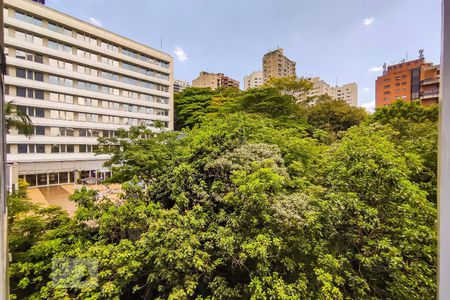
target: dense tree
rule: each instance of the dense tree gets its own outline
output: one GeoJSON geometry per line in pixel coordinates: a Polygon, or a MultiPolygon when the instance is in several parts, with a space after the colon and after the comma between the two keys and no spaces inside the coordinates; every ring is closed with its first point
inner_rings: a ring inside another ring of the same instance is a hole
{"type": "Polygon", "coordinates": [[[347,130],[351,127],[359,124],[367,118],[367,114],[365,109],[351,106],[344,101],[333,99],[326,94],[315,99],[315,103],[308,108],[307,113],[308,122],[313,128],[323,130],[328,133],[328,142],[335,140],[339,133],[347,130]]]}
{"type": "Polygon", "coordinates": [[[182,92],[175,94],[175,112],[176,116],[175,129],[180,130],[183,128],[192,128],[196,124],[200,122],[202,117],[206,114],[211,111],[211,105],[214,97],[220,93],[218,91],[214,91],[209,88],[200,88],[190,87],[183,90],[182,92]]]}
{"type": "MultiPolygon", "coordinates": [[[[315,104],[297,105],[295,97],[273,85],[244,92],[228,91],[187,90],[185,95],[199,93],[209,99],[199,109],[185,110],[182,132],[163,132],[156,134],[143,127],[120,130],[117,137],[100,139],[99,152],[112,154],[107,164],[113,171],[112,180],[122,183],[123,195],[111,199],[92,190],[81,189],[72,196],[78,207],[73,220],[58,214],[58,218],[41,216],[45,221],[31,241],[14,242],[23,245],[11,267],[14,292],[22,298],[29,296],[54,299],[432,299],[435,295],[436,256],[435,203],[426,199],[433,196],[435,135],[426,131],[428,124],[436,124],[432,116],[415,118],[384,109],[368,119],[361,111],[334,100],[320,101],[315,104]],[[74,259],[82,261],[72,269],[54,267],[54,259],[74,259]],[[99,273],[90,274],[82,259],[95,261],[99,273]],[[319,132],[340,134],[340,138],[324,141],[319,132]],[[401,115],[402,122],[391,122],[384,114],[401,115]]],[[[17,205],[17,215],[25,218],[36,214],[22,213],[30,210],[17,205]]],[[[408,115],[422,115],[421,108],[412,105],[408,115]]],[[[186,101],[186,108],[195,103],[186,101]]]]}

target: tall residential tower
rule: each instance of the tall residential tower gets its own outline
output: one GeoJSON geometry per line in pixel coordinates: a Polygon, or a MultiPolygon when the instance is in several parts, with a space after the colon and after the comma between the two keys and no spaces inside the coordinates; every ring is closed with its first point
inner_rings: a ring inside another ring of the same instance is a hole
{"type": "Polygon", "coordinates": [[[98,137],[113,137],[119,128],[128,128],[133,125],[144,125],[153,129],[161,125],[173,130],[173,58],[167,54],[31,1],[27,0],[4,0],[5,50],[7,56],[6,101],[11,101],[32,119],[35,133],[29,138],[12,128],[7,136],[8,150],[8,161],[14,165],[12,179],[23,178],[32,186],[46,186],[74,182],[79,178],[108,176],[109,171],[101,167],[109,156],[94,154],[98,137]]]}
{"type": "Polygon", "coordinates": [[[269,78],[273,77],[277,77],[296,76],[296,63],[288,58],[284,55],[284,51],[281,47],[275,50],[267,53],[263,56],[263,78],[265,83],[269,78]]]}
{"type": "Polygon", "coordinates": [[[428,106],[439,102],[439,86],[440,70],[439,66],[425,61],[425,58],[421,57],[419,59],[408,61],[404,61],[398,64],[384,67],[383,75],[377,78],[376,83],[376,107],[381,107],[390,104],[396,100],[410,101],[415,100],[420,100],[423,105],[428,106]]]}

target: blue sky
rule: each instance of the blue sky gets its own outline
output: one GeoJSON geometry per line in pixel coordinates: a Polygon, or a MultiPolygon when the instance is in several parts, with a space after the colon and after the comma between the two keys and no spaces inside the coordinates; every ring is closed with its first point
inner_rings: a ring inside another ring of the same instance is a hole
{"type": "Polygon", "coordinates": [[[285,54],[297,62],[297,76],[319,76],[331,84],[357,82],[359,86],[359,104],[369,108],[373,104],[375,80],[383,63],[396,63],[408,55],[409,59],[417,58],[419,49],[423,48],[428,61],[439,63],[441,18],[440,6],[441,0],[230,0],[224,1],[202,0],[47,0],[47,5],[55,9],[158,49],[163,45],[162,50],[174,56],[174,71],[176,79],[192,80],[203,70],[214,72],[222,72],[242,82],[245,75],[261,68],[262,54],[279,46],[285,49],[285,54]]]}

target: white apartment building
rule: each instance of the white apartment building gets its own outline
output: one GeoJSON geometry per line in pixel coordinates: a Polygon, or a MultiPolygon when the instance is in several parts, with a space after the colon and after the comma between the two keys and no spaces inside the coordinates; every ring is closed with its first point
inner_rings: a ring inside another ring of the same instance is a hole
{"type": "Polygon", "coordinates": [[[351,83],[340,86],[332,86],[323,80],[318,77],[313,77],[308,79],[313,83],[313,88],[300,98],[302,99],[306,99],[306,97],[311,97],[320,96],[326,94],[333,98],[346,101],[348,104],[356,107],[358,103],[358,87],[356,83],[351,83]]]}
{"type": "Polygon", "coordinates": [[[117,130],[135,125],[144,125],[154,129],[157,124],[173,130],[173,58],[167,54],[31,1],[27,0],[4,0],[4,28],[7,71],[5,78],[6,102],[11,101],[31,118],[34,128],[34,135],[28,137],[12,128],[7,136],[7,159],[11,166],[12,183],[23,177],[31,186],[46,186],[75,182],[80,178],[92,177],[103,178],[110,174],[102,165],[108,159],[107,155],[94,155],[98,137],[114,136],[117,130]]]}
{"type": "Polygon", "coordinates": [[[337,99],[346,101],[348,104],[356,107],[358,104],[358,87],[356,83],[349,83],[341,86],[336,86],[338,87],[334,88],[335,92],[335,98],[337,99]]]}
{"type": "Polygon", "coordinates": [[[191,86],[190,82],[189,82],[185,80],[174,80],[174,85],[173,92],[176,93],[180,92],[184,89],[191,86]]]}
{"type": "Polygon", "coordinates": [[[264,82],[263,72],[261,71],[257,71],[253,72],[249,75],[244,77],[244,90],[249,90],[247,89],[255,88],[261,86],[264,82]]]}

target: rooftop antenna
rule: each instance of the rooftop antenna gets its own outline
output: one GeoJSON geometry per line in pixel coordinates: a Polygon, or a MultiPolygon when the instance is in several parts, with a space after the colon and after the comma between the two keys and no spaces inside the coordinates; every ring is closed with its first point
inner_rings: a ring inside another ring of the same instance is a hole
{"type": "Polygon", "coordinates": [[[163,50],[163,37],[161,37],[160,44],[160,48],[162,52],[163,50]]]}
{"type": "Polygon", "coordinates": [[[406,50],[406,61],[408,61],[408,52],[406,50]]]}
{"type": "Polygon", "coordinates": [[[419,58],[422,59],[424,58],[424,49],[420,49],[419,52],[419,58]]]}

